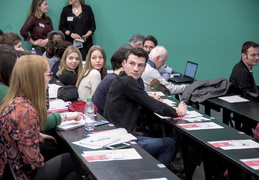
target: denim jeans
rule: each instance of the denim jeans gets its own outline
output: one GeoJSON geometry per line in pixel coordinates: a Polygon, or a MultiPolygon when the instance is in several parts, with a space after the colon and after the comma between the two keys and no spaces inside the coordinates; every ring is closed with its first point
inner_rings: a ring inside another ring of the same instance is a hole
{"type": "Polygon", "coordinates": [[[137,136],[137,140],[136,143],[145,150],[153,156],[159,161],[164,164],[167,168],[169,168],[174,156],[175,152],[175,141],[171,138],[167,137],[159,138],[153,138],[149,137],[137,136]]]}

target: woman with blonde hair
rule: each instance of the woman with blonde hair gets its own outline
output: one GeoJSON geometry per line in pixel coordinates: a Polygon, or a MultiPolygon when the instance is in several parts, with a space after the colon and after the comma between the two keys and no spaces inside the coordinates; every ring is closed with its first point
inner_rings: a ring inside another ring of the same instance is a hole
{"type": "Polygon", "coordinates": [[[60,64],[58,72],[56,74],[58,77],[59,81],[65,85],[76,85],[76,84],[78,77],[82,70],[82,57],[80,52],[78,48],[72,45],[70,46],[68,46],[63,54],[63,55],[60,61],[60,64]]]}
{"type": "Polygon", "coordinates": [[[51,19],[47,16],[46,17],[46,13],[48,13],[48,8],[47,1],[45,0],[32,0],[31,7],[30,6],[29,16],[22,28],[21,27],[20,33],[24,38],[24,40],[30,42],[35,49],[38,55],[42,55],[45,51],[45,50],[44,46],[47,44],[48,40],[48,33],[52,31],[53,27],[51,19]]]}
{"type": "Polygon", "coordinates": [[[78,89],[79,96],[81,100],[86,101],[87,97],[92,97],[97,87],[103,78],[107,75],[106,58],[106,54],[102,47],[95,45],[89,49],[89,53],[87,54],[86,61],[85,65],[80,75],[76,84],[76,86],[78,89]]]}
{"type": "Polygon", "coordinates": [[[46,97],[45,93],[49,83],[51,73],[47,62],[45,58],[41,56],[31,55],[23,55],[16,63],[13,69],[8,93],[1,103],[0,106],[0,163],[0,177],[2,179],[6,163],[9,163],[15,174],[18,179],[65,179],[68,175],[72,179],[78,179],[78,175],[74,172],[71,158],[70,158],[69,154],[62,154],[48,161],[44,165],[44,159],[40,152],[39,146],[40,136],[40,130],[44,129],[47,120],[46,97]]]}

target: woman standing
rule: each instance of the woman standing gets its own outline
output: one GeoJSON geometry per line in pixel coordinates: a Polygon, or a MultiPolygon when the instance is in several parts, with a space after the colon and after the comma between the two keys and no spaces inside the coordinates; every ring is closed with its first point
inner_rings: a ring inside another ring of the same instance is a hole
{"type": "Polygon", "coordinates": [[[82,57],[80,52],[79,49],[72,45],[67,47],[60,61],[60,64],[58,72],[56,73],[60,82],[64,84],[65,86],[68,85],[76,85],[76,84],[78,77],[82,70],[82,57]]]}
{"type": "Polygon", "coordinates": [[[35,49],[37,54],[41,55],[45,52],[45,48],[44,47],[47,43],[48,42],[48,38],[47,36],[49,32],[53,30],[53,27],[51,19],[47,16],[45,15],[48,11],[48,6],[46,1],[44,0],[33,0],[30,8],[29,15],[29,16],[27,20],[23,26],[20,31],[20,33],[24,38],[25,41],[29,41],[35,49]]]}
{"type": "Polygon", "coordinates": [[[89,5],[85,5],[84,0],[68,0],[69,4],[68,6],[64,7],[62,13],[61,13],[59,29],[65,34],[66,38],[66,40],[71,42],[73,43],[75,39],[78,39],[83,41],[83,47],[79,49],[82,55],[84,61],[88,52],[88,51],[93,44],[92,35],[94,32],[96,28],[95,20],[93,12],[90,6],[89,5]]]}
{"type": "Polygon", "coordinates": [[[43,130],[45,126],[47,117],[46,102],[46,98],[45,94],[50,78],[50,70],[47,62],[44,57],[32,55],[25,55],[18,60],[14,66],[10,82],[10,90],[0,105],[0,166],[0,178],[2,178],[6,163],[9,163],[14,171],[18,179],[66,179],[66,177],[70,177],[70,179],[79,179],[77,174],[73,169],[73,163],[69,155],[70,154],[63,154],[55,157],[44,164],[44,159],[40,152],[39,146],[40,136],[40,130],[43,130]]]}
{"type": "Polygon", "coordinates": [[[86,62],[84,67],[81,73],[78,78],[78,80],[76,84],[76,86],[78,89],[79,96],[81,100],[86,101],[87,97],[92,97],[97,87],[103,78],[107,75],[106,60],[106,55],[104,49],[99,46],[95,45],[90,48],[90,49],[88,54],[86,58],[86,62]]]}

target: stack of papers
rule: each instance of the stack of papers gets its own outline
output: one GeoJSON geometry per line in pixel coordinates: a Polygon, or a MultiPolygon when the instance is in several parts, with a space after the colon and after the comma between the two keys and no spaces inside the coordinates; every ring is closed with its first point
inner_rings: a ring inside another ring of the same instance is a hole
{"type": "Polygon", "coordinates": [[[88,162],[103,161],[121,160],[127,160],[138,159],[142,159],[142,158],[135,149],[131,148],[129,149],[109,150],[88,151],[84,151],[82,155],[88,162]]]}
{"type": "Polygon", "coordinates": [[[55,100],[51,100],[49,103],[49,108],[47,112],[50,113],[57,112],[61,112],[68,111],[68,106],[71,102],[70,101],[66,102],[61,99],[57,99],[55,100]]]}
{"type": "Polygon", "coordinates": [[[246,102],[250,100],[241,97],[237,95],[232,95],[234,96],[229,96],[219,97],[219,99],[221,99],[230,103],[233,103],[246,102]]]}
{"type": "Polygon", "coordinates": [[[131,134],[126,131],[126,129],[122,128],[116,128],[118,129],[114,129],[105,131],[97,132],[93,132],[93,134],[90,134],[89,137],[82,139],[73,143],[77,145],[92,149],[95,149],[104,148],[105,146],[114,144],[128,142],[132,140],[136,140],[137,138],[131,134]]]}
{"type": "Polygon", "coordinates": [[[49,98],[57,98],[57,94],[58,90],[61,86],[60,86],[56,84],[49,84],[49,98]]]}
{"type": "MultiPolygon", "coordinates": [[[[83,127],[85,123],[85,120],[83,119],[79,121],[72,120],[64,122],[63,122],[58,126],[55,128],[58,130],[66,131],[74,129],[81,127],[83,127]]],[[[95,122],[95,126],[99,126],[102,125],[107,124],[110,122],[103,120],[99,121],[97,121],[95,122]]]]}
{"type": "Polygon", "coordinates": [[[173,118],[173,119],[178,120],[184,120],[188,122],[196,122],[207,121],[211,120],[211,119],[204,117],[202,117],[204,116],[196,111],[187,111],[185,115],[180,117],[173,118]]]}
{"type": "Polygon", "coordinates": [[[217,141],[212,141],[207,143],[209,143],[215,147],[218,147],[224,150],[239,149],[244,149],[255,148],[259,148],[259,143],[256,142],[250,139],[246,139],[248,140],[233,140],[217,141]]]}
{"type": "Polygon", "coordinates": [[[223,127],[213,122],[207,122],[205,123],[195,123],[183,124],[179,124],[179,126],[180,126],[187,130],[200,130],[204,129],[202,130],[211,129],[218,129],[223,128],[223,127]]]}
{"type": "Polygon", "coordinates": [[[58,130],[67,131],[73,129],[80,128],[78,127],[83,127],[85,123],[85,120],[81,119],[83,120],[77,121],[74,120],[63,122],[58,126],[55,128],[58,130]]]}
{"type": "Polygon", "coordinates": [[[248,166],[256,170],[259,170],[259,158],[251,158],[249,159],[240,159],[240,161],[241,161],[247,165],[248,166]]]}

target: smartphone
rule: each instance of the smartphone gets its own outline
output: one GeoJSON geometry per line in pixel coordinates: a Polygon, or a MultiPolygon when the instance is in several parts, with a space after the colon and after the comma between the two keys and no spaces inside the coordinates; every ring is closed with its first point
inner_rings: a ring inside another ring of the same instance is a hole
{"type": "Polygon", "coordinates": [[[106,146],[107,149],[111,149],[112,150],[126,148],[130,147],[132,146],[128,143],[121,143],[117,144],[106,146]]]}
{"type": "Polygon", "coordinates": [[[101,121],[96,121],[95,123],[95,127],[98,126],[102,125],[107,124],[110,122],[105,120],[99,120],[101,121]]]}

